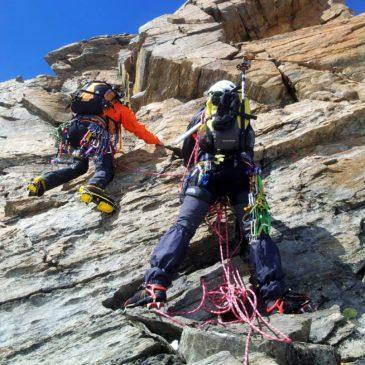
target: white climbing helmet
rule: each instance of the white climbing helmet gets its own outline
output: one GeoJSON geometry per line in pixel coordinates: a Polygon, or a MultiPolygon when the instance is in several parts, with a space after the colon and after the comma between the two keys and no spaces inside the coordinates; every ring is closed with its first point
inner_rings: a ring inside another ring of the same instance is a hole
{"type": "Polygon", "coordinates": [[[229,91],[233,90],[236,86],[233,82],[226,80],[222,80],[216,83],[213,86],[212,85],[208,91],[208,94],[212,94],[212,93],[229,91]]]}

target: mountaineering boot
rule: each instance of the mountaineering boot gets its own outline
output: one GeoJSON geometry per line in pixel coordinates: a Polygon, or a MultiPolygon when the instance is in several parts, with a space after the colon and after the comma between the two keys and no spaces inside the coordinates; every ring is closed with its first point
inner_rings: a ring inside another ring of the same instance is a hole
{"type": "Polygon", "coordinates": [[[127,294],[124,289],[121,288],[116,291],[113,295],[113,296],[102,301],[102,305],[106,308],[114,310],[121,309],[123,309],[125,301],[127,300],[130,294],[127,294]]]}
{"type": "Polygon", "coordinates": [[[126,300],[124,304],[124,308],[133,308],[139,306],[147,307],[147,309],[155,308],[159,309],[159,308],[163,307],[167,300],[166,292],[167,288],[159,284],[147,284],[146,286],[142,286],[141,289],[136,292],[133,296],[126,300]]]}
{"type": "Polygon", "coordinates": [[[29,197],[30,196],[36,196],[40,197],[41,196],[45,193],[46,187],[43,177],[39,176],[35,178],[34,178],[33,182],[31,182],[27,187],[29,197]]]}
{"type": "Polygon", "coordinates": [[[132,296],[128,298],[125,292],[120,289],[116,291],[112,297],[107,299],[102,302],[102,305],[106,308],[114,310],[126,308],[133,308],[139,306],[144,306],[148,308],[159,308],[163,307],[167,299],[166,296],[166,288],[161,285],[155,284],[147,284],[146,286],[142,285],[138,291],[132,296]]]}
{"type": "Polygon", "coordinates": [[[289,290],[283,295],[283,297],[270,302],[266,303],[266,314],[272,314],[276,312],[280,314],[297,314],[314,311],[311,305],[311,301],[310,297],[306,294],[301,293],[297,293],[289,290]]]}
{"type": "Polygon", "coordinates": [[[113,213],[116,209],[116,205],[114,201],[110,196],[106,194],[104,190],[96,186],[92,185],[87,185],[85,186],[81,186],[79,190],[80,194],[80,198],[84,203],[88,204],[92,202],[96,204],[96,208],[100,211],[109,214],[113,213]]]}

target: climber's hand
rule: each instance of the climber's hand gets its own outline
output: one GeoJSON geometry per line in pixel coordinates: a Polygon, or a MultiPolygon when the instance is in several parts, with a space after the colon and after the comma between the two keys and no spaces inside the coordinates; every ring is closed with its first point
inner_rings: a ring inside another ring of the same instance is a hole
{"type": "Polygon", "coordinates": [[[181,158],[183,157],[181,149],[177,147],[175,147],[168,145],[164,145],[163,147],[168,150],[172,151],[177,157],[181,158]]]}

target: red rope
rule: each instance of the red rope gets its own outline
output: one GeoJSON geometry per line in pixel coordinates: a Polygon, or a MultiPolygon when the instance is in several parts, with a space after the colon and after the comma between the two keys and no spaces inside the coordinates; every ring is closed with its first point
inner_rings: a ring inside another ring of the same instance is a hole
{"type": "MultiPolygon", "coordinates": [[[[201,278],[202,296],[201,300],[197,307],[193,310],[170,313],[166,313],[159,310],[154,310],[155,313],[170,320],[170,321],[184,327],[185,325],[171,316],[180,315],[188,315],[196,313],[202,310],[219,318],[202,322],[199,328],[214,323],[225,326],[229,324],[238,323],[245,323],[249,326],[245,344],[245,349],[243,361],[244,365],[248,365],[249,353],[249,346],[253,333],[259,334],[268,340],[288,343],[292,342],[290,338],[280,331],[272,326],[261,314],[258,310],[258,301],[255,292],[251,289],[246,287],[242,279],[238,270],[233,267],[232,260],[234,253],[230,253],[229,242],[228,217],[226,202],[220,202],[213,206],[209,216],[217,215],[214,223],[210,223],[208,216],[207,223],[216,236],[218,241],[223,274],[221,283],[213,288],[208,289],[204,278],[201,278]],[[235,318],[230,321],[224,321],[222,316],[229,313],[235,318]],[[259,327],[265,326],[272,334],[266,332],[259,327]]],[[[196,136],[194,136],[196,142],[188,162],[182,181],[184,181],[192,166],[195,166],[198,161],[199,145],[196,136]]]]}
{"type": "Polygon", "coordinates": [[[185,326],[171,316],[179,315],[187,315],[196,313],[201,310],[218,317],[216,320],[211,320],[203,322],[200,327],[213,323],[217,323],[224,326],[235,323],[245,323],[249,326],[247,336],[245,342],[245,349],[243,361],[244,365],[248,365],[249,353],[249,346],[253,333],[259,334],[268,340],[287,343],[291,342],[290,338],[270,324],[261,314],[257,308],[258,304],[257,296],[253,290],[246,287],[242,279],[238,270],[233,267],[229,246],[228,224],[227,203],[218,202],[210,212],[216,214],[216,219],[214,223],[210,223],[207,218],[207,223],[218,239],[220,256],[222,265],[223,277],[222,283],[209,290],[204,278],[201,278],[202,298],[200,302],[196,308],[192,310],[183,312],[167,313],[157,310],[154,312],[182,326],[185,326]],[[223,321],[222,316],[229,313],[233,315],[234,319],[230,321],[223,321]],[[264,331],[261,326],[266,327],[272,334],[264,331]]]}

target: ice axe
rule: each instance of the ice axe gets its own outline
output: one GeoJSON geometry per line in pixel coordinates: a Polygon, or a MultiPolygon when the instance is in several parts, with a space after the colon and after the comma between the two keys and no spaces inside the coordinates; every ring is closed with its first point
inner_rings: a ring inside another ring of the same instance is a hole
{"type": "MultiPolygon", "coordinates": [[[[247,71],[251,66],[251,62],[254,58],[254,55],[252,53],[248,53],[243,59],[241,63],[236,66],[238,70],[242,71],[241,82],[241,87],[237,86],[234,91],[242,90],[242,100],[244,100],[245,96],[246,77],[246,73],[247,71]]],[[[172,146],[177,145],[198,130],[200,126],[204,123],[204,118],[201,118],[200,122],[181,135],[174,141],[172,142],[172,146]]],[[[256,119],[256,117],[252,115],[245,115],[253,119],[256,119]]]]}
{"type": "Polygon", "coordinates": [[[253,53],[247,53],[243,58],[242,62],[235,67],[240,71],[241,71],[241,85],[242,99],[243,101],[246,95],[246,72],[250,69],[251,65],[251,61],[255,58],[253,53]]]}

